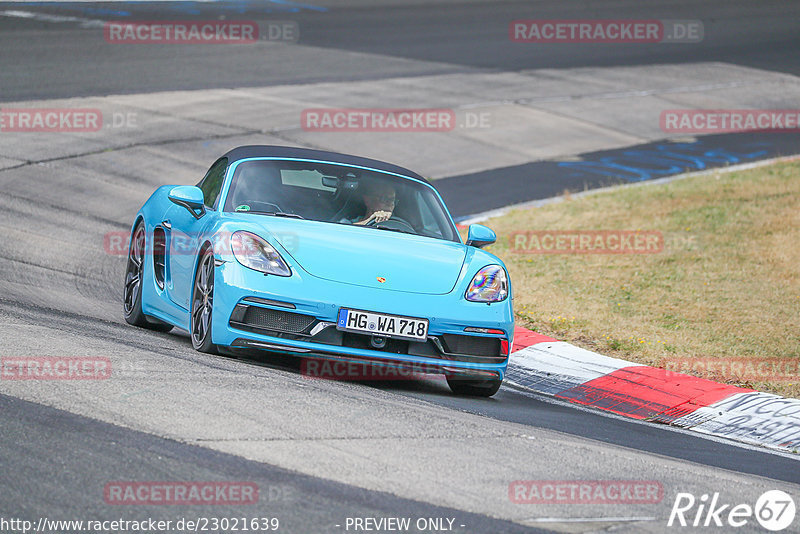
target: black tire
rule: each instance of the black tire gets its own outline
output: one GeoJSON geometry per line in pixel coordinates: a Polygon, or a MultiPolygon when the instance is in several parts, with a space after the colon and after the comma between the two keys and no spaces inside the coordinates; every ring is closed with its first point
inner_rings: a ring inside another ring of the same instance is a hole
{"type": "Polygon", "coordinates": [[[503,381],[498,379],[477,380],[473,380],[456,377],[447,376],[447,382],[453,393],[465,396],[490,397],[497,393],[503,381]]]}
{"type": "Polygon", "coordinates": [[[212,354],[219,354],[218,348],[212,342],[212,319],[215,261],[212,248],[207,248],[200,256],[196,273],[194,279],[192,294],[190,322],[190,332],[193,348],[200,352],[212,354]]]}
{"type": "Polygon", "coordinates": [[[136,227],[130,242],[123,292],[123,311],[126,322],[132,325],[161,332],[169,332],[174,326],[145,315],[142,310],[142,284],[146,259],[146,234],[144,224],[140,222],[136,227]]]}

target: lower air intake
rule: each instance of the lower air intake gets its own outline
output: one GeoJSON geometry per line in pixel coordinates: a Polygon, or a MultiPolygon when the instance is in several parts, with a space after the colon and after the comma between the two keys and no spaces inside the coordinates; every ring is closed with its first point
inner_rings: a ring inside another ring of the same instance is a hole
{"type": "Polygon", "coordinates": [[[290,333],[302,333],[312,325],[316,320],[314,317],[297,313],[280,311],[252,306],[249,306],[244,316],[243,323],[251,327],[290,333]]]}
{"type": "Polygon", "coordinates": [[[459,354],[477,356],[486,356],[493,357],[502,356],[500,340],[497,338],[466,335],[448,334],[441,335],[446,351],[453,354],[459,354]]]}

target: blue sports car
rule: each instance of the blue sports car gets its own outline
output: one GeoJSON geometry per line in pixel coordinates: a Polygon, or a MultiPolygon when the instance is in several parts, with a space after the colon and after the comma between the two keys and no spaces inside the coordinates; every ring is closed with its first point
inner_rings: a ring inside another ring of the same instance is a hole
{"type": "Polygon", "coordinates": [[[197,186],[160,186],[138,212],[132,225],[124,287],[124,315],[129,324],[164,331],[175,326],[189,331],[194,349],[209,353],[254,349],[305,356],[316,360],[375,365],[392,369],[422,369],[444,375],[455,394],[490,396],[498,391],[506,370],[514,329],[510,280],[502,260],[480,248],[497,240],[493,231],[478,224],[470,225],[465,245],[437,190],[422,177],[402,167],[370,159],[316,150],[273,146],[243,146],[230,151],[215,162],[197,186]]]}

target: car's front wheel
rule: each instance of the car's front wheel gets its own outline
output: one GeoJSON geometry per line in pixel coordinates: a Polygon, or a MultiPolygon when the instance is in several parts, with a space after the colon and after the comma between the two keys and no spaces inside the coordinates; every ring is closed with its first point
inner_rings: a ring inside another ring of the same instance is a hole
{"type": "Polygon", "coordinates": [[[215,262],[213,250],[209,248],[202,253],[195,276],[192,294],[191,319],[191,338],[193,347],[200,352],[218,354],[217,346],[212,343],[212,319],[214,288],[214,280],[215,262]]]}
{"type": "Polygon", "coordinates": [[[447,381],[449,386],[453,392],[458,395],[485,397],[491,397],[498,391],[503,381],[498,379],[476,380],[471,380],[458,377],[447,376],[447,381]]]}
{"type": "Polygon", "coordinates": [[[145,276],[146,233],[144,223],[140,222],[135,229],[130,244],[124,284],[123,306],[125,321],[132,325],[162,332],[169,332],[174,326],[159,321],[144,314],[142,310],[142,292],[145,276]]]}

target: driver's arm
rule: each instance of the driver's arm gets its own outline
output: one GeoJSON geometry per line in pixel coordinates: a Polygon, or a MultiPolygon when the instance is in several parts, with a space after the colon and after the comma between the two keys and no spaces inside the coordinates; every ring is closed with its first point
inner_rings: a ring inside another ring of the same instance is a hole
{"type": "Polygon", "coordinates": [[[371,222],[378,223],[384,222],[390,218],[391,218],[392,212],[388,211],[376,211],[368,217],[361,221],[356,222],[353,224],[360,225],[365,225],[371,222]]]}

